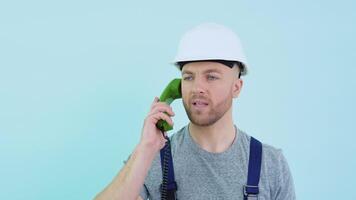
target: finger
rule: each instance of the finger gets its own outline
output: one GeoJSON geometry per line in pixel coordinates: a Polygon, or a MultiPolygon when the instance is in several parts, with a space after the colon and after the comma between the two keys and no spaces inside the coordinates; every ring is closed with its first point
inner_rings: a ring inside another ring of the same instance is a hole
{"type": "Polygon", "coordinates": [[[155,104],[155,103],[159,101],[159,98],[157,97],[155,97],[153,102],[152,102],[151,106],[152,108],[155,104]]]}
{"type": "Polygon", "coordinates": [[[166,102],[162,102],[158,101],[159,102],[156,102],[153,104],[151,108],[154,109],[155,107],[162,106],[169,106],[166,102]]]}
{"type": "Polygon", "coordinates": [[[148,115],[154,114],[160,112],[165,112],[171,116],[174,116],[175,114],[170,106],[159,106],[161,107],[156,107],[148,113],[150,114],[148,115]]]}
{"type": "Polygon", "coordinates": [[[151,107],[151,111],[158,109],[156,108],[164,107],[172,111],[173,113],[172,107],[168,104],[164,102],[157,102],[151,107]]]}
{"type": "Polygon", "coordinates": [[[154,124],[155,124],[161,119],[165,121],[170,125],[172,126],[174,125],[173,121],[167,114],[160,112],[155,114],[154,114],[150,116],[152,119],[154,124]]]}
{"type": "Polygon", "coordinates": [[[159,112],[160,113],[153,114],[152,117],[154,120],[156,124],[159,120],[163,120],[165,121],[172,126],[174,125],[172,124],[174,124],[172,119],[165,113],[159,112]]]}

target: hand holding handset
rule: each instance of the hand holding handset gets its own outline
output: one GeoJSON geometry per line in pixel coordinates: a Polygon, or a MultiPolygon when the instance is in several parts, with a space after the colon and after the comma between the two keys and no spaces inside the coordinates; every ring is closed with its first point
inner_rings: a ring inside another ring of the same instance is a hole
{"type": "MultiPolygon", "coordinates": [[[[180,79],[176,78],[178,79],[173,79],[166,87],[162,93],[159,100],[160,102],[164,102],[168,104],[169,105],[176,99],[182,98],[181,89],[181,79],[180,79]]],[[[155,126],[163,132],[165,132],[173,129],[173,127],[166,122],[167,121],[160,119],[155,126]]]]}

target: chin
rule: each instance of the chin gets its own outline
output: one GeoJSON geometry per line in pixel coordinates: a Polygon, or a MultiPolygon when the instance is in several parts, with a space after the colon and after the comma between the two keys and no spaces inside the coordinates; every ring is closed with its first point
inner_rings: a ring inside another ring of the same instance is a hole
{"type": "Polygon", "coordinates": [[[213,119],[215,118],[211,118],[208,114],[200,114],[198,115],[189,113],[188,116],[189,120],[190,118],[191,123],[192,123],[198,126],[209,126],[215,123],[217,121],[213,119]]]}

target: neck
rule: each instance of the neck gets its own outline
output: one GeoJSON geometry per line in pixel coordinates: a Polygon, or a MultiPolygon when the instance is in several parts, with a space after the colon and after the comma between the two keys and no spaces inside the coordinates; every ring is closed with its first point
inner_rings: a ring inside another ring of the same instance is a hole
{"type": "Polygon", "coordinates": [[[193,139],[200,147],[209,152],[215,153],[219,153],[223,152],[229,148],[233,142],[235,138],[235,129],[232,117],[232,109],[230,108],[223,117],[213,124],[208,126],[201,126],[194,124],[190,122],[189,125],[189,131],[193,139]]]}

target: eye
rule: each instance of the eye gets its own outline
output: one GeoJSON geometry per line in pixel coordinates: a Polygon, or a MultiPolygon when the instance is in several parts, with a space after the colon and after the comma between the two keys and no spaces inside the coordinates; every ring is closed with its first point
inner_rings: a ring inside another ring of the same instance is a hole
{"type": "Polygon", "coordinates": [[[219,78],[217,77],[212,75],[208,75],[208,80],[215,80],[219,78]]]}
{"type": "Polygon", "coordinates": [[[187,76],[183,77],[183,80],[191,80],[192,78],[192,76],[187,76]]]}

